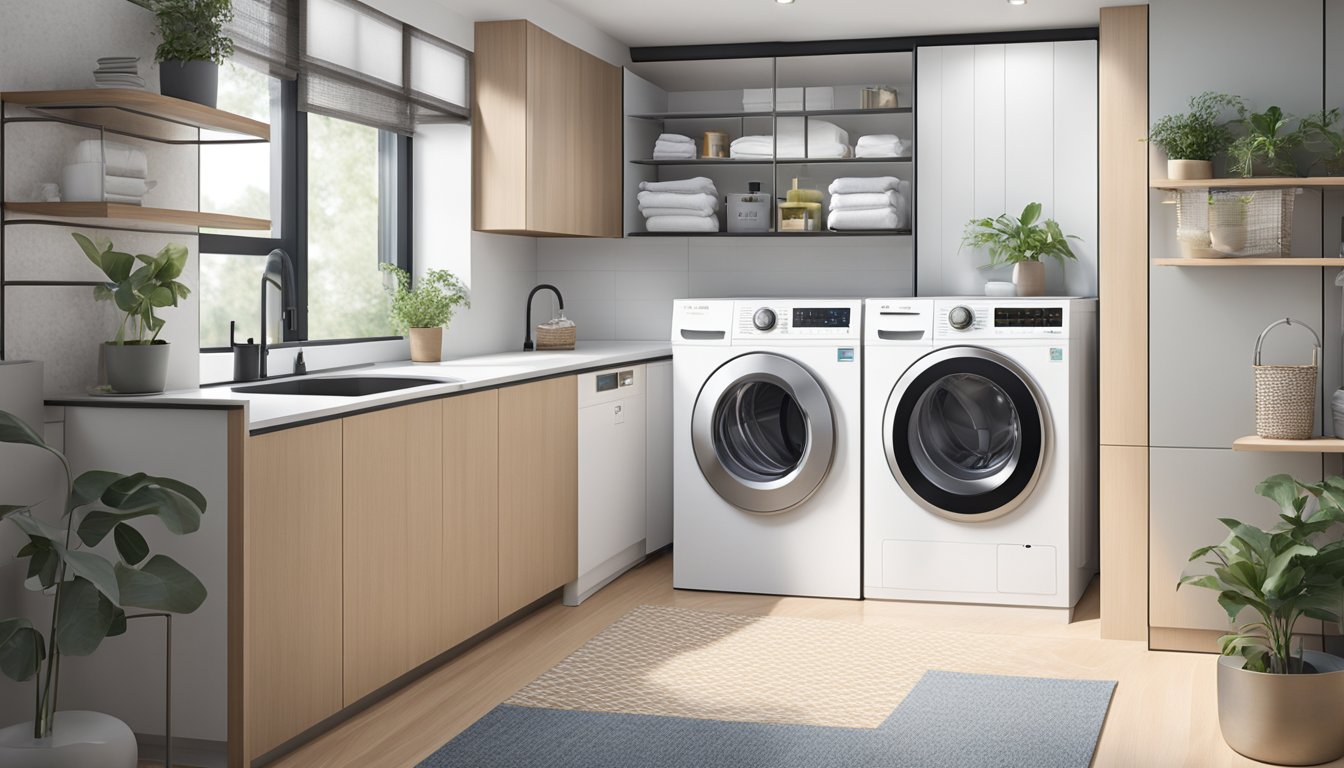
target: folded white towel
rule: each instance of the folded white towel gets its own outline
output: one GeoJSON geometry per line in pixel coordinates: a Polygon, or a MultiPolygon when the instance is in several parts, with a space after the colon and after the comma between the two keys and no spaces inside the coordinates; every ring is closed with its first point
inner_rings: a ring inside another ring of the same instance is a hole
{"type": "Polygon", "coordinates": [[[695,144],[695,140],[685,135],[664,133],[659,135],[657,142],[662,143],[666,142],[671,143],[695,144]]]}
{"type": "Polygon", "coordinates": [[[147,177],[147,159],[144,151],[128,145],[110,141],[104,142],[97,139],[91,139],[78,142],[71,153],[69,162],[74,163],[105,161],[105,174],[115,176],[122,176],[142,179],[147,177]]]}
{"type": "Polygon", "coordinates": [[[104,176],[104,188],[105,194],[135,197],[140,198],[156,186],[158,182],[121,176],[104,176]]]}
{"type": "Polygon", "coordinates": [[[714,217],[716,214],[714,210],[708,207],[699,209],[663,207],[650,207],[640,206],[639,210],[645,218],[651,218],[673,216],[687,216],[714,217]]]}
{"type": "Polygon", "coordinates": [[[901,191],[900,184],[902,180],[889,176],[880,177],[844,177],[838,178],[830,184],[828,191],[832,195],[851,193],[862,193],[885,192],[889,190],[901,191]]]}
{"type": "Polygon", "coordinates": [[[719,223],[717,217],[681,216],[657,216],[646,220],[647,230],[651,232],[719,232],[719,223]]]}
{"type": "Polygon", "coordinates": [[[900,209],[907,207],[905,199],[900,193],[893,189],[886,192],[874,193],[846,193],[832,195],[829,207],[831,211],[844,210],[865,210],[886,208],[890,207],[900,209]]]}
{"type": "Polygon", "coordinates": [[[717,196],[705,193],[695,193],[691,194],[674,192],[640,191],[637,196],[640,208],[673,208],[691,211],[717,211],[719,203],[717,196]]]}
{"type": "Polygon", "coordinates": [[[108,193],[104,195],[105,202],[112,203],[136,205],[142,205],[143,201],[141,197],[135,196],[117,195],[108,193]]]}
{"type": "Polygon", "coordinates": [[[904,157],[909,155],[909,144],[893,134],[862,136],[855,146],[855,156],[861,158],[884,157],[904,157]]]}
{"type": "Polygon", "coordinates": [[[858,210],[844,210],[832,211],[827,218],[827,225],[830,230],[875,230],[902,229],[906,227],[906,215],[901,211],[889,207],[880,209],[858,210]]]}
{"type": "MultiPolygon", "coordinates": [[[[851,156],[847,132],[830,122],[816,119],[808,120],[806,150],[804,146],[804,118],[792,118],[778,121],[778,150],[780,158],[841,158],[851,156]]],[[[776,137],[771,135],[753,135],[741,137],[730,144],[730,156],[751,159],[774,157],[776,137]]]]}
{"type": "Polygon", "coordinates": [[[696,147],[692,144],[681,144],[658,142],[655,146],[653,152],[654,159],[692,159],[696,157],[696,147]]]}
{"type": "MultiPolygon", "coordinates": [[[[802,143],[780,145],[779,157],[783,159],[832,158],[845,158],[851,156],[851,148],[845,144],[811,144],[808,151],[804,152],[802,143]]],[[[770,147],[761,147],[749,146],[740,148],[730,148],[730,157],[742,159],[769,159],[775,156],[770,147]]]]}
{"type": "Polygon", "coordinates": [[[707,194],[717,197],[717,190],[712,180],[706,177],[695,177],[689,179],[654,182],[640,182],[639,187],[640,191],[657,192],[673,192],[687,194],[707,194]]]}
{"type": "Polygon", "coordinates": [[[892,134],[868,134],[860,137],[856,143],[856,147],[871,146],[869,145],[880,146],[903,143],[899,136],[892,134]]]}

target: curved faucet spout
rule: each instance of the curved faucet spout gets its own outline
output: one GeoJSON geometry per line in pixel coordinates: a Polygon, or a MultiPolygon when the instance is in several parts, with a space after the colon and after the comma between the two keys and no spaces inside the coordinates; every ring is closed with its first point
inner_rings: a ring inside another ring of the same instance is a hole
{"type": "Polygon", "coordinates": [[[560,292],[555,286],[548,284],[539,284],[530,291],[525,306],[525,341],[523,347],[523,351],[535,351],[535,345],[531,335],[532,302],[535,296],[541,290],[548,290],[555,294],[560,311],[564,309],[564,302],[560,292]]]}
{"type": "Polygon", "coordinates": [[[273,286],[281,292],[282,309],[281,313],[282,337],[284,329],[292,331],[297,329],[294,269],[292,261],[282,249],[274,249],[267,257],[261,278],[260,289],[260,318],[259,377],[265,379],[268,374],[267,368],[269,347],[267,339],[268,330],[267,289],[268,285],[273,286]]]}

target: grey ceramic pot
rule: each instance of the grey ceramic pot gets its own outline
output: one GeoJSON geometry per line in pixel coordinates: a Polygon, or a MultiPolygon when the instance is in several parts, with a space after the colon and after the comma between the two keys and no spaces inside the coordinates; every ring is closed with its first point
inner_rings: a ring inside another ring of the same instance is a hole
{"type": "Polygon", "coordinates": [[[119,394],[145,394],[163,392],[165,387],[170,347],[166,342],[160,341],[148,345],[136,344],[119,345],[109,341],[103,345],[108,387],[119,394]]]}
{"type": "Polygon", "coordinates": [[[198,61],[166,60],[159,63],[160,77],[160,91],[162,95],[190,101],[213,108],[217,106],[218,82],[218,65],[212,61],[198,61]]]}
{"type": "Polygon", "coordinates": [[[1314,765],[1332,761],[1344,755],[1344,731],[1335,719],[1344,709],[1344,659],[1325,653],[1308,650],[1303,653],[1305,661],[1318,671],[1311,674],[1270,674],[1244,670],[1242,657],[1219,657],[1217,689],[1220,730],[1227,744],[1240,754],[1258,761],[1281,765],[1314,765]]]}

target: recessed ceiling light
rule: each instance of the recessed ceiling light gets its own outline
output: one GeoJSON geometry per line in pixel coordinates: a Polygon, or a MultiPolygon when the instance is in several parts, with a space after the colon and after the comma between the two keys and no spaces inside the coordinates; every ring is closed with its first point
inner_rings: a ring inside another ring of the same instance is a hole
{"type": "Polygon", "coordinates": [[[795,1],[793,0],[776,0],[774,1],[778,4],[784,5],[791,4],[795,1]]]}
{"type": "Polygon", "coordinates": [[[1007,0],[1008,4],[1014,6],[1022,6],[1026,4],[1027,0],[1007,0]]]}

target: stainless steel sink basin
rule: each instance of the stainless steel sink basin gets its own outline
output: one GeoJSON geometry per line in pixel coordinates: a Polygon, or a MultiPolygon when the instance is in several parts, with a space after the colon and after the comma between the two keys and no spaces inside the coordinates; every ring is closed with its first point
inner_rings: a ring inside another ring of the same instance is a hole
{"type": "Polygon", "coordinates": [[[353,397],[364,396],[429,385],[455,383],[458,379],[438,379],[407,377],[357,376],[325,377],[297,378],[269,383],[233,388],[235,392],[250,394],[266,394],[353,397]]]}

